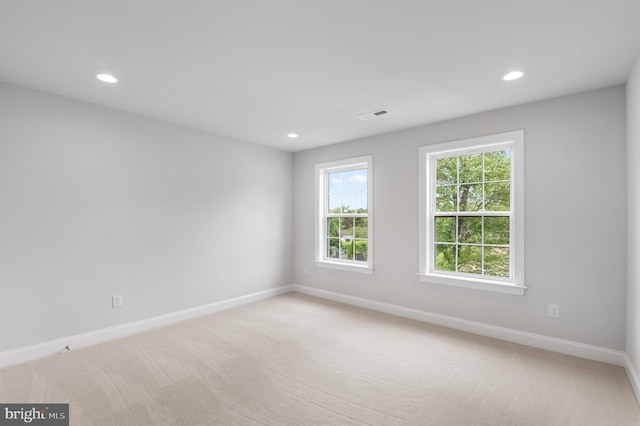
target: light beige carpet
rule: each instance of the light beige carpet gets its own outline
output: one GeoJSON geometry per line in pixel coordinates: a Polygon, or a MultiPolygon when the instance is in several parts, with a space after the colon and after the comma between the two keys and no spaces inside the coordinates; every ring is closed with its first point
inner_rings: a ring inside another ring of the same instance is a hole
{"type": "Polygon", "coordinates": [[[198,319],[103,344],[0,370],[0,402],[70,402],[71,425],[507,425],[640,425],[640,411],[623,368],[508,343],[296,294],[288,294],[198,319]]]}

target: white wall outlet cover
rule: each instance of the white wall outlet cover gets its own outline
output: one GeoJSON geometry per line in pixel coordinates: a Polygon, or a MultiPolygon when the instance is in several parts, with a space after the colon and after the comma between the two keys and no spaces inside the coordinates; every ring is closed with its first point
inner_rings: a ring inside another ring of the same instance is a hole
{"type": "Polygon", "coordinates": [[[123,306],[123,296],[121,295],[113,295],[112,298],[112,308],[118,308],[123,306]]]}

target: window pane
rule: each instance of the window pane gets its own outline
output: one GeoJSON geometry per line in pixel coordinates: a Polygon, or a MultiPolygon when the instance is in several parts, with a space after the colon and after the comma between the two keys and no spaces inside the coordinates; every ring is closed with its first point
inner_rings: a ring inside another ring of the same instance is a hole
{"type": "Polygon", "coordinates": [[[339,194],[332,194],[328,196],[328,213],[341,213],[341,206],[342,202],[341,198],[341,194],[337,193],[339,194]]]}
{"type": "Polygon", "coordinates": [[[351,192],[356,190],[356,179],[355,181],[356,171],[354,170],[349,170],[351,171],[346,171],[342,173],[342,191],[345,192],[351,192]]]}
{"type": "Polygon", "coordinates": [[[336,172],[338,173],[329,173],[328,175],[329,187],[329,193],[336,193],[341,191],[342,189],[342,177],[340,172],[336,172]]]}
{"type": "Polygon", "coordinates": [[[453,212],[457,211],[457,186],[440,186],[436,188],[436,212],[453,212]]]}
{"type": "Polygon", "coordinates": [[[356,213],[368,213],[368,197],[367,192],[360,192],[356,193],[356,213]]]}
{"type": "Polygon", "coordinates": [[[485,211],[510,211],[510,183],[508,182],[485,183],[485,211]]]}
{"type": "Polygon", "coordinates": [[[506,150],[498,151],[489,153],[485,153],[485,181],[505,180],[506,181],[510,180],[510,151],[506,150]]]}
{"type": "Polygon", "coordinates": [[[509,277],[509,248],[497,247],[484,247],[484,274],[486,275],[502,277],[509,277]]]}
{"type": "Polygon", "coordinates": [[[436,244],[435,248],[435,270],[451,271],[455,271],[455,263],[456,259],[455,252],[455,245],[436,244]]]}
{"type": "Polygon", "coordinates": [[[455,242],[456,236],[456,217],[435,217],[435,242],[455,242]]]}
{"type": "Polygon", "coordinates": [[[355,190],[358,191],[367,191],[368,169],[360,169],[355,171],[354,179],[355,183],[355,190]]]}
{"type": "Polygon", "coordinates": [[[459,246],[458,255],[458,271],[466,273],[481,274],[482,272],[482,247],[478,246],[459,246]]]}
{"type": "Polygon", "coordinates": [[[341,240],[340,243],[340,259],[345,259],[352,260],[353,258],[353,241],[349,241],[341,240]]]}
{"type": "Polygon", "coordinates": [[[457,157],[451,157],[449,158],[442,158],[436,160],[436,177],[437,185],[442,185],[457,184],[457,157]]]}
{"type": "Polygon", "coordinates": [[[458,221],[458,237],[460,243],[482,243],[482,217],[459,217],[458,221]]]}
{"type": "Polygon", "coordinates": [[[465,184],[460,186],[459,193],[459,211],[463,212],[466,211],[482,211],[482,184],[465,184]]]}
{"type": "Polygon", "coordinates": [[[509,239],[510,227],[510,217],[484,217],[484,244],[509,244],[510,238],[509,239]]]}
{"type": "Polygon", "coordinates": [[[459,156],[459,183],[463,183],[482,182],[482,154],[471,154],[473,155],[459,156]]]}
{"type": "Polygon", "coordinates": [[[327,258],[339,258],[339,238],[328,238],[327,241],[327,258]]]}
{"type": "Polygon", "coordinates": [[[355,227],[354,232],[355,238],[366,239],[368,239],[368,218],[357,217],[359,218],[355,218],[355,227]]]}
{"type": "Polygon", "coordinates": [[[339,236],[339,226],[340,219],[336,217],[332,217],[327,219],[327,227],[328,237],[334,238],[338,238],[339,236]]]}
{"type": "Polygon", "coordinates": [[[354,237],[354,217],[340,217],[340,238],[344,241],[351,241],[354,237]]]}
{"type": "Polygon", "coordinates": [[[358,261],[367,261],[368,257],[368,241],[366,240],[355,240],[355,260],[358,261]]]}
{"type": "Polygon", "coordinates": [[[356,203],[356,194],[352,192],[353,193],[343,193],[342,196],[342,207],[343,213],[355,213],[356,203]]]}

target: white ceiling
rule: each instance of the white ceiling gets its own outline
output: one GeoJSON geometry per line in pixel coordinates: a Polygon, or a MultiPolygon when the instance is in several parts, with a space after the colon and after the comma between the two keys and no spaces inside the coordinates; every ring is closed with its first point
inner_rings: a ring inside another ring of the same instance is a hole
{"type": "Polygon", "coordinates": [[[293,152],[540,99],[624,83],[640,51],[640,0],[315,0],[174,0],[0,0],[0,81],[30,87],[227,136],[293,152]],[[521,81],[505,82],[500,78],[512,69],[522,69],[527,73],[521,81]],[[110,72],[121,80],[111,87],[95,79],[96,73],[110,72]],[[368,121],[357,120],[357,116],[381,108],[390,110],[387,115],[368,121]],[[295,131],[301,137],[289,140],[286,134],[295,131]]]}

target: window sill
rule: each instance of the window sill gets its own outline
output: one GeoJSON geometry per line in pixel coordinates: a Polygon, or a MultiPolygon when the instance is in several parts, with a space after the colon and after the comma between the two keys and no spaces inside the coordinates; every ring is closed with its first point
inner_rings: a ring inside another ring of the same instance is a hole
{"type": "Polygon", "coordinates": [[[365,265],[350,264],[339,262],[324,261],[314,260],[316,267],[341,270],[360,273],[371,274],[373,273],[373,268],[369,266],[365,265]]]}
{"type": "Polygon", "coordinates": [[[452,286],[508,294],[523,296],[527,287],[497,281],[483,280],[475,280],[471,278],[460,278],[437,274],[432,274],[418,273],[420,280],[424,282],[435,284],[452,286]]]}

